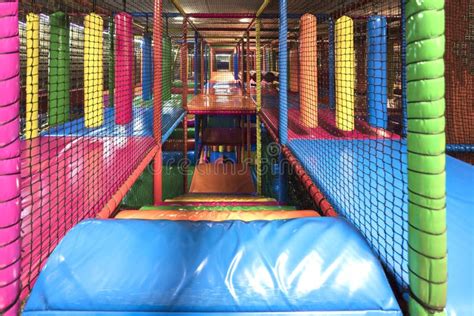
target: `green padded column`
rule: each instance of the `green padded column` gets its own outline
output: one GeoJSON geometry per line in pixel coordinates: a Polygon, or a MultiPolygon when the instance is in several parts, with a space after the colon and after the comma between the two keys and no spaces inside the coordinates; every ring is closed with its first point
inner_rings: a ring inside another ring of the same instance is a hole
{"type": "Polygon", "coordinates": [[[54,125],[63,123],[69,120],[70,106],[70,80],[69,76],[70,72],[69,34],[69,22],[66,14],[58,11],[50,15],[50,50],[49,59],[48,98],[49,102],[48,113],[48,119],[49,125],[54,125]]]}
{"type": "Polygon", "coordinates": [[[111,108],[114,104],[114,99],[115,77],[115,59],[114,54],[115,56],[114,49],[114,36],[115,30],[114,19],[111,17],[109,21],[109,53],[108,60],[109,58],[108,73],[108,83],[109,101],[109,105],[111,108]]]}
{"type": "Polygon", "coordinates": [[[167,36],[163,36],[163,43],[162,48],[163,52],[162,67],[162,81],[163,79],[162,88],[162,98],[164,102],[171,99],[172,74],[171,70],[172,66],[172,48],[171,39],[167,36]]]}
{"type": "Polygon", "coordinates": [[[444,0],[408,0],[406,4],[407,72],[408,128],[408,178],[409,200],[409,251],[408,255],[409,265],[409,278],[411,297],[409,307],[411,315],[442,315],[446,304],[447,292],[447,253],[446,218],[445,133],[445,83],[444,79],[445,25],[444,0]]]}

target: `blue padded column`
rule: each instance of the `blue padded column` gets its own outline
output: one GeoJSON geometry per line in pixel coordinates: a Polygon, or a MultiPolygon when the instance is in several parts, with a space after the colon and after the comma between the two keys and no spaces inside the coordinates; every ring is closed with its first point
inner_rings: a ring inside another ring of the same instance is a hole
{"type": "Polygon", "coordinates": [[[367,78],[368,86],[367,90],[368,118],[368,122],[372,127],[383,128],[387,128],[387,123],[388,119],[387,114],[387,54],[387,22],[385,17],[381,16],[373,16],[368,19],[367,28],[368,35],[367,40],[368,45],[367,52],[367,78]]]}
{"type": "Polygon", "coordinates": [[[234,80],[238,80],[239,72],[239,56],[237,52],[233,54],[234,71],[234,80]]]}
{"type": "Polygon", "coordinates": [[[153,64],[152,57],[152,37],[150,33],[145,33],[144,36],[142,46],[142,97],[144,101],[152,99],[153,73],[152,64],[153,64]]]}
{"type": "Polygon", "coordinates": [[[288,50],[287,41],[288,31],[287,8],[287,0],[280,0],[279,5],[280,22],[279,31],[279,57],[278,61],[279,69],[279,85],[281,88],[279,91],[279,138],[282,145],[287,145],[288,135],[288,92],[286,87],[288,86],[288,50]]]}

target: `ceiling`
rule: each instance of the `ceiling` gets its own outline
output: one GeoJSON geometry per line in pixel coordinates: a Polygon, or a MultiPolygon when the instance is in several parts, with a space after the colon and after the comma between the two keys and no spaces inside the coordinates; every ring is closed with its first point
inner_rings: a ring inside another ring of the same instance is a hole
{"type": "MultiPolygon", "coordinates": [[[[245,36],[254,15],[262,4],[264,0],[175,0],[183,9],[192,25],[192,27],[188,25],[188,41],[193,40],[195,33],[194,27],[201,37],[212,46],[226,46],[231,49],[245,36]],[[203,14],[207,14],[209,16],[203,19],[203,14]],[[221,14],[219,18],[214,15],[221,14]],[[214,18],[208,18],[211,14],[214,18]],[[234,14],[230,18],[229,14],[234,14]]],[[[305,13],[338,15],[347,14],[354,16],[365,14],[378,13],[389,15],[399,14],[400,0],[288,0],[289,24],[289,35],[297,38],[299,24],[297,18],[291,19],[291,15],[300,15],[305,13]]],[[[141,33],[148,27],[151,32],[153,23],[153,14],[154,0],[126,0],[124,8],[124,0],[96,0],[96,7],[94,11],[109,16],[113,13],[125,10],[130,13],[140,13],[143,17],[134,17],[136,32],[141,33]],[[149,17],[144,17],[147,13],[149,17]]],[[[264,46],[276,41],[278,37],[278,22],[279,0],[272,0],[263,13],[261,38],[264,46]]],[[[163,24],[168,35],[172,38],[178,40],[183,38],[183,18],[171,0],[163,0],[163,24]]],[[[35,5],[52,10],[62,9],[71,12],[89,12],[93,10],[93,0],[35,0],[35,5]]],[[[255,41],[255,27],[253,23],[250,29],[250,43],[255,41]]]]}

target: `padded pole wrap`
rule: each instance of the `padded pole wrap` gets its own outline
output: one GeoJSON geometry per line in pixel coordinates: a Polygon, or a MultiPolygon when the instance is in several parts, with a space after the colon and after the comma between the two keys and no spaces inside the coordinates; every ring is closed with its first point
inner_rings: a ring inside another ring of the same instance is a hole
{"type": "Polygon", "coordinates": [[[410,315],[432,315],[445,309],[447,297],[447,257],[446,216],[446,194],[445,151],[446,147],[445,132],[445,82],[444,77],[445,23],[444,0],[408,0],[406,4],[407,75],[408,131],[407,141],[408,147],[408,197],[409,201],[408,252],[410,287],[412,298],[409,305],[410,315]]]}
{"type": "Polygon", "coordinates": [[[171,98],[172,74],[172,47],[171,40],[168,36],[164,36],[162,42],[163,47],[162,52],[163,50],[162,73],[162,88],[163,94],[162,93],[163,101],[170,100],[171,98]]]}
{"type": "Polygon", "coordinates": [[[1,185],[0,194],[0,315],[15,316],[19,313],[20,302],[19,298],[20,288],[21,249],[20,228],[21,201],[20,174],[20,61],[19,47],[20,49],[18,11],[18,2],[0,2],[0,130],[0,181],[1,185]]]}
{"type": "Polygon", "coordinates": [[[114,104],[114,100],[115,78],[115,66],[114,43],[114,39],[115,27],[113,19],[110,19],[109,24],[109,44],[110,46],[108,59],[109,57],[108,80],[108,100],[109,106],[113,106],[114,104]]]}
{"type": "Polygon", "coordinates": [[[69,23],[67,15],[62,12],[56,12],[51,14],[49,19],[50,23],[50,43],[49,66],[49,87],[48,92],[49,106],[48,119],[49,125],[54,125],[64,123],[69,120],[70,108],[70,63],[69,40],[69,23]]]}
{"type": "Polygon", "coordinates": [[[85,127],[89,128],[98,127],[102,125],[104,121],[103,90],[103,19],[98,15],[93,13],[86,16],[84,20],[84,105],[85,127]]]}
{"type": "Polygon", "coordinates": [[[388,101],[387,90],[387,22],[385,17],[381,16],[373,16],[368,19],[367,28],[368,57],[367,62],[367,72],[368,82],[367,93],[368,115],[368,122],[373,127],[386,129],[388,120],[387,113],[387,105],[388,101]]]}
{"type": "Polygon", "coordinates": [[[234,80],[238,80],[239,72],[239,56],[236,49],[236,51],[233,56],[234,70],[234,80]]]}
{"type": "Polygon", "coordinates": [[[188,85],[188,55],[187,32],[187,22],[185,18],[183,21],[183,43],[181,47],[181,79],[183,84],[182,95],[182,103],[183,107],[187,107],[188,85]]]}
{"type": "MultiPolygon", "coordinates": [[[[288,92],[286,88],[288,84],[288,46],[287,42],[288,36],[287,0],[280,0],[279,5],[280,22],[279,35],[279,56],[278,60],[280,72],[279,75],[279,81],[281,89],[279,89],[279,138],[282,146],[287,145],[288,135],[288,92]]],[[[283,186],[281,186],[280,195],[283,196],[283,186]]]]}
{"type": "Polygon", "coordinates": [[[153,64],[152,55],[152,37],[150,33],[145,33],[144,36],[142,46],[142,96],[143,100],[147,101],[152,99],[152,89],[153,79],[152,77],[153,73],[152,62],[153,64]]]}
{"type": "MultiPolygon", "coordinates": [[[[300,91],[300,108],[301,122],[304,127],[314,128],[318,126],[318,97],[317,66],[317,20],[315,16],[310,14],[304,14],[300,20],[300,64],[301,62],[300,82],[301,86],[300,91]]],[[[291,54],[290,56],[290,63],[291,61],[291,54]]]]}
{"type": "Polygon", "coordinates": [[[115,16],[115,26],[116,36],[115,57],[116,61],[115,66],[115,86],[116,90],[115,95],[116,108],[115,113],[115,120],[116,124],[123,125],[130,123],[132,119],[133,87],[133,38],[132,29],[133,19],[130,14],[121,12],[115,16]]]}
{"type": "MultiPolygon", "coordinates": [[[[163,103],[163,75],[164,71],[162,68],[164,64],[163,52],[164,48],[163,45],[164,41],[163,30],[163,21],[161,18],[153,19],[153,43],[154,41],[153,51],[155,66],[153,74],[153,91],[154,95],[153,100],[153,137],[158,149],[153,161],[153,187],[154,203],[157,204],[162,202],[163,196],[162,172],[163,164],[162,149],[163,103]]],[[[154,0],[154,12],[155,16],[161,17],[163,12],[163,0],[154,0]]],[[[171,61],[171,55],[169,60],[171,61]]]]}
{"type": "Polygon", "coordinates": [[[199,64],[199,37],[198,32],[195,32],[194,41],[194,58],[193,62],[194,82],[194,95],[197,95],[199,91],[199,64]]]}
{"type": "Polygon", "coordinates": [[[353,20],[349,17],[343,16],[336,21],[336,39],[335,43],[336,69],[335,77],[336,81],[336,124],[339,129],[343,131],[350,131],[354,130],[355,100],[354,92],[355,82],[355,68],[354,39],[353,20]]]}
{"type": "MultiPolygon", "coordinates": [[[[261,111],[262,103],[262,89],[261,76],[262,72],[261,51],[261,20],[259,17],[256,21],[256,95],[257,93],[256,101],[257,113],[261,111]]],[[[262,194],[262,145],[261,124],[260,117],[258,114],[256,117],[256,180],[257,194],[260,195],[262,194]]]]}
{"type": "Polygon", "coordinates": [[[39,16],[30,12],[27,16],[26,46],[27,70],[26,71],[26,117],[25,138],[30,139],[38,137],[39,132],[38,128],[39,120],[39,74],[39,45],[40,23],[39,16]]]}
{"type": "Polygon", "coordinates": [[[328,57],[329,67],[328,66],[329,74],[328,78],[329,82],[329,89],[328,93],[329,97],[329,107],[334,110],[335,104],[335,49],[334,19],[330,17],[328,23],[329,49],[329,53],[328,57]]]}

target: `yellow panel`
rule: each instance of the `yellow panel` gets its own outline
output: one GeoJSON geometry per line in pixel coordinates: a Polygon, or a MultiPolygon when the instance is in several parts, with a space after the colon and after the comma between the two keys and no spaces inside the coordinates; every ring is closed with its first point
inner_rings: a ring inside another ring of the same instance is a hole
{"type": "Polygon", "coordinates": [[[38,113],[38,103],[39,98],[38,94],[39,88],[39,44],[40,22],[38,14],[27,14],[26,37],[27,37],[26,50],[27,61],[26,78],[26,121],[25,138],[30,139],[38,137],[38,126],[39,122],[38,113]]]}
{"type": "Polygon", "coordinates": [[[345,131],[350,131],[354,130],[354,124],[355,98],[354,94],[355,80],[355,66],[354,39],[353,20],[349,17],[343,16],[336,21],[335,30],[336,34],[335,45],[335,68],[336,90],[336,124],[339,129],[345,131]]]}
{"type": "Polygon", "coordinates": [[[102,125],[104,120],[103,89],[103,19],[98,15],[93,13],[86,16],[84,22],[84,104],[85,126],[89,128],[98,127],[102,125]]]}

